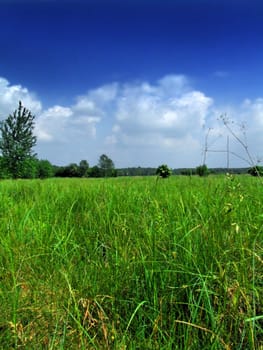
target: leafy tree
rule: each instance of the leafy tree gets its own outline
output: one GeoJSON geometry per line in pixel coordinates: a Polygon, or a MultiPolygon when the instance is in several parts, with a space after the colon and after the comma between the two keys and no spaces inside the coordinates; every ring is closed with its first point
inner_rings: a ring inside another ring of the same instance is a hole
{"type": "Polygon", "coordinates": [[[32,150],[36,143],[36,136],[33,135],[34,124],[34,120],[35,116],[31,114],[29,110],[22,106],[21,100],[18,107],[18,108],[3,121],[0,124],[1,137],[0,142],[0,147],[7,172],[14,178],[24,177],[26,169],[29,165],[24,162],[35,158],[36,154],[34,154],[32,150]]]}
{"type": "Polygon", "coordinates": [[[116,176],[116,172],[115,167],[113,161],[106,155],[104,154],[100,156],[98,165],[101,170],[101,173],[103,177],[107,177],[116,176]]]}
{"type": "Polygon", "coordinates": [[[162,178],[167,178],[171,176],[172,172],[170,168],[165,164],[163,164],[158,167],[156,171],[156,175],[157,175],[162,178]]]}
{"type": "Polygon", "coordinates": [[[209,175],[209,171],[208,167],[204,164],[202,165],[201,165],[197,167],[196,168],[196,174],[202,177],[207,176],[209,175]]]}
{"type": "Polygon", "coordinates": [[[69,176],[72,177],[79,177],[79,169],[78,164],[74,163],[72,163],[66,168],[68,168],[69,176]]]}
{"type": "Polygon", "coordinates": [[[66,166],[56,168],[55,172],[55,176],[58,177],[80,177],[79,168],[78,164],[74,163],[72,163],[66,166]]]}
{"type": "Polygon", "coordinates": [[[54,171],[54,176],[57,177],[65,177],[68,175],[65,175],[65,171],[66,167],[62,166],[55,166],[53,167],[54,171]]]}
{"type": "Polygon", "coordinates": [[[39,160],[38,163],[37,168],[38,166],[38,177],[42,179],[47,178],[53,177],[54,175],[54,168],[51,163],[47,160],[39,160]]]}
{"type": "Polygon", "coordinates": [[[253,176],[263,176],[263,167],[261,166],[255,166],[251,168],[248,171],[249,174],[253,176]]]}
{"type": "Polygon", "coordinates": [[[87,161],[88,160],[81,160],[79,164],[79,174],[81,177],[85,177],[89,175],[88,174],[89,165],[87,161]]]}
{"type": "Polygon", "coordinates": [[[98,167],[98,166],[94,166],[90,168],[89,168],[88,172],[88,176],[91,177],[96,177],[94,178],[102,177],[102,173],[101,168],[98,167]]]}

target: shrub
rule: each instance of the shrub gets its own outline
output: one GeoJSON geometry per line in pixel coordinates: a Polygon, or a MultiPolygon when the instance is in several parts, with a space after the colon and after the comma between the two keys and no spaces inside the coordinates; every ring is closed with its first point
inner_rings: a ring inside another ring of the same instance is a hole
{"type": "Polygon", "coordinates": [[[249,174],[253,176],[263,176],[263,167],[261,166],[253,166],[255,167],[251,167],[248,171],[249,174]]]}
{"type": "Polygon", "coordinates": [[[162,178],[166,178],[170,177],[170,176],[172,173],[171,169],[165,164],[163,164],[158,167],[156,171],[156,175],[157,175],[162,178]]]}

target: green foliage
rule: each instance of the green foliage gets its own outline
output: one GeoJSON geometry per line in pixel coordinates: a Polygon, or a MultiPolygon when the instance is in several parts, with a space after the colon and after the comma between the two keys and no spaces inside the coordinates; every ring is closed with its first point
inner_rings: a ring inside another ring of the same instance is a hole
{"type": "Polygon", "coordinates": [[[65,172],[66,167],[62,166],[56,166],[56,165],[52,168],[54,168],[54,176],[57,177],[66,177],[65,172]]]}
{"type": "Polygon", "coordinates": [[[89,177],[98,178],[103,176],[103,174],[101,170],[102,169],[97,166],[94,166],[90,168],[89,167],[88,174],[89,177]]]}
{"type": "Polygon", "coordinates": [[[158,167],[156,171],[156,175],[157,175],[162,178],[167,178],[171,176],[172,172],[172,170],[165,164],[163,164],[158,167]]]}
{"type": "Polygon", "coordinates": [[[104,177],[113,177],[117,175],[113,161],[106,155],[104,154],[102,154],[99,159],[98,166],[100,168],[101,172],[101,176],[104,177]]]}
{"type": "Polygon", "coordinates": [[[34,123],[34,117],[29,110],[22,106],[21,100],[18,107],[13,114],[10,114],[7,119],[1,122],[0,127],[1,134],[0,147],[4,161],[4,165],[8,174],[9,172],[13,178],[31,177],[32,173],[31,172],[32,168],[29,164],[35,156],[32,150],[36,143],[36,136],[33,135],[34,123]],[[27,169],[30,169],[30,174],[26,174],[27,169]]]}
{"type": "Polygon", "coordinates": [[[66,168],[67,177],[79,177],[79,168],[77,164],[76,163],[73,163],[69,164],[66,168]]]}
{"type": "Polygon", "coordinates": [[[79,164],[79,165],[75,163],[72,163],[66,166],[53,166],[54,172],[54,176],[59,177],[87,177],[89,173],[89,165],[87,161],[85,160],[81,160],[79,164]]]}
{"type": "Polygon", "coordinates": [[[263,167],[261,166],[255,166],[251,168],[248,171],[249,174],[253,176],[261,176],[259,177],[263,176],[263,167]]]}
{"type": "Polygon", "coordinates": [[[37,165],[38,175],[37,177],[41,178],[41,179],[53,177],[54,175],[54,168],[52,164],[47,160],[39,160],[37,165]]]}
{"type": "Polygon", "coordinates": [[[120,176],[152,176],[156,174],[156,168],[152,168],[148,167],[147,168],[138,166],[140,167],[136,167],[122,168],[117,169],[117,175],[120,176]]]}
{"type": "Polygon", "coordinates": [[[4,158],[0,156],[0,179],[6,179],[11,178],[11,174],[9,173],[7,168],[5,159],[4,158]]]}
{"type": "Polygon", "coordinates": [[[74,163],[72,163],[66,166],[59,167],[55,167],[55,174],[53,174],[57,177],[70,177],[68,178],[76,177],[80,177],[80,173],[78,164],[74,163]]]}
{"type": "Polygon", "coordinates": [[[117,176],[117,171],[114,167],[113,161],[105,155],[102,155],[99,160],[99,164],[95,166],[90,168],[88,162],[85,160],[81,160],[79,164],[73,163],[66,166],[57,166],[53,168],[55,168],[54,175],[57,177],[113,177],[117,176]]]}
{"type": "Polygon", "coordinates": [[[80,177],[87,177],[88,175],[89,164],[88,164],[87,160],[81,160],[79,164],[79,173],[80,177]]]}
{"type": "Polygon", "coordinates": [[[209,175],[209,171],[208,167],[204,164],[205,165],[201,165],[197,167],[196,168],[196,174],[200,176],[200,177],[204,177],[209,175]]]}
{"type": "Polygon", "coordinates": [[[36,158],[32,157],[27,157],[23,162],[21,167],[20,176],[19,176],[20,178],[29,179],[33,179],[38,177],[38,161],[36,158]]]}

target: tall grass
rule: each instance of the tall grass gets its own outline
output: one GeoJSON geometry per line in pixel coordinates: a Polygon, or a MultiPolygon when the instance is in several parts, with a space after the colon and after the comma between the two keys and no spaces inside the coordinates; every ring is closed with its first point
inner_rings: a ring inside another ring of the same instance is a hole
{"type": "Polygon", "coordinates": [[[160,181],[153,178],[77,179],[14,181],[0,182],[0,345],[2,349],[197,349],[263,349],[263,309],[261,299],[263,292],[263,257],[262,238],[263,222],[262,201],[263,189],[257,178],[224,176],[201,178],[180,176],[160,181]]]}

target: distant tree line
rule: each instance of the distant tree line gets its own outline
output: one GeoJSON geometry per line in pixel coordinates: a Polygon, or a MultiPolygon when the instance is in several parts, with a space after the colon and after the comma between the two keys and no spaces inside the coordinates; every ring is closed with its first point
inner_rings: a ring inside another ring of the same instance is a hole
{"type": "Polygon", "coordinates": [[[92,167],[89,167],[89,163],[85,160],[81,160],[79,164],[72,163],[66,166],[54,166],[54,176],[57,177],[93,177],[97,178],[102,177],[117,177],[117,170],[116,170],[113,162],[106,154],[102,154],[99,159],[98,164],[92,167]]]}
{"type": "Polygon", "coordinates": [[[151,167],[142,167],[138,166],[140,167],[130,167],[117,169],[117,175],[120,176],[151,176],[156,174],[156,170],[158,169],[151,167]]]}
{"type": "Polygon", "coordinates": [[[193,175],[206,176],[210,174],[217,174],[229,172],[235,174],[243,174],[248,173],[253,176],[263,176],[263,168],[259,166],[255,166],[251,168],[235,168],[231,169],[221,168],[208,169],[205,164],[199,166],[195,168],[171,169],[165,164],[161,165],[157,168],[147,167],[133,167],[116,169],[114,163],[106,154],[102,154],[99,159],[97,165],[90,167],[87,160],[82,160],[78,163],[72,163],[66,166],[57,166],[53,165],[47,160],[39,160],[33,150],[36,144],[37,139],[33,132],[34,130],[34,122],[35,116],[19,102],[18,108],[3,121],[0,124],[0,179],[15,178],[38,178],[61,177],[93,177],[97,178],[102,177],[131,176],[151,176],[156,175],[162,178],[166,178],[172,175],[185,175],[189,176],[193,175]]]}
{"type": "MultiPolygon", "coordinates": [[[[207,168],[208,172],[208,174],[212,174],[216,175],[229,173],[238,175],[239,174],[246,174],[250,173],[250,168],[244,167],[246,168],[225,168],[221,167],[223,168],[207,168]]],[[[199,166],[195,168],[181,168],[173,169],[173,175],[183,175],[187,176],[196,175],[202,176],[203,169],[199,166]]]]}

